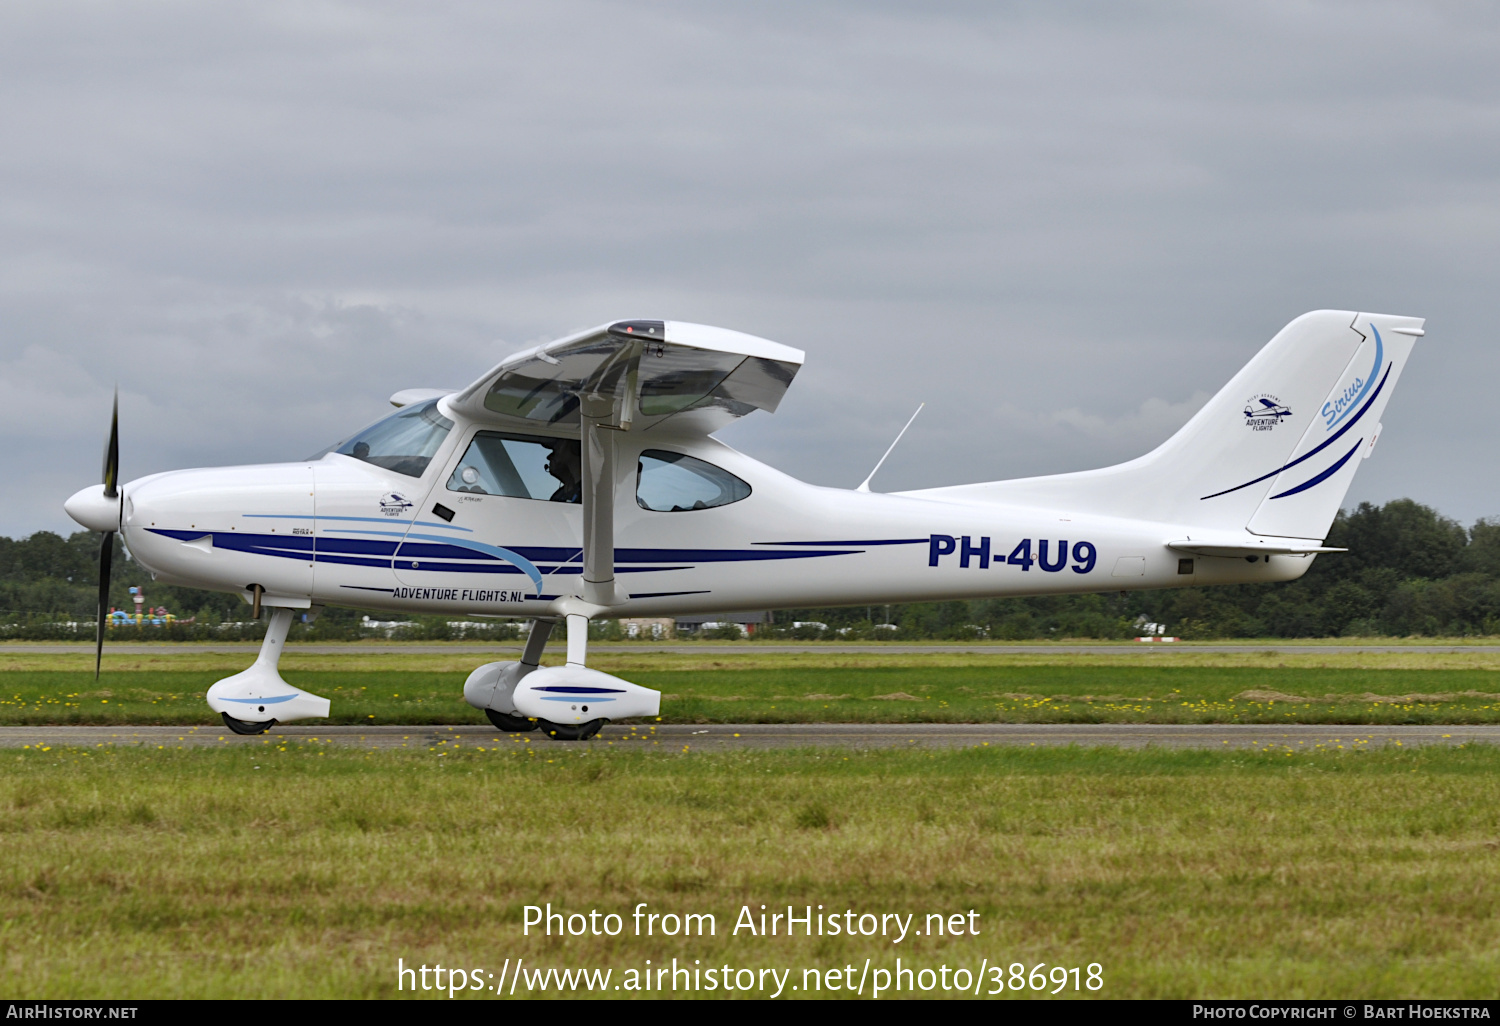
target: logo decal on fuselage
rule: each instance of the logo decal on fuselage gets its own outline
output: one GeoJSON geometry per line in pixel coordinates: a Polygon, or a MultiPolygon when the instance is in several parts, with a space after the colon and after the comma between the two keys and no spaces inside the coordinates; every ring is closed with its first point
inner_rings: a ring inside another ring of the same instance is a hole
{"type": "Polygon", "coordinates": [[[1255,431],[1271,431],[1284,418],[1292,415],[1292,411],[1275,396],[1268,393],[1262,393],[1248,399],[1245,405],[1244,414],[1246,426],[1255,431]]]}
{"type": "Polygon", "coordinates": [[[405,511],[411,508],[414,504],[398,493],[391,491],[382,496],[379,503],[381,513],[389,518],[404,515],[405,511]]]}

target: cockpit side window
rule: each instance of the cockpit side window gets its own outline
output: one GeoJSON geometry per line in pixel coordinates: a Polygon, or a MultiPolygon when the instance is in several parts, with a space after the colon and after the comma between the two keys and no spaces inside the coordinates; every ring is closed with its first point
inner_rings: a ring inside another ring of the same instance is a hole
{"type": "Polygon", "coordinates": [[[641,508],[654,511],[673,512],[708,509],[740,501],[752,493],[747,483],[717,466],[683,454],[661,450],[647,450],[641,453],[638,468],[637,503],[641,508]]]}
{"type": "Polygon", "coordinates": [[[576,503],[581,503],[581,446],[579,440],[480,430],[475,436],[446,483],[449,491],[576,503]]]}
{"type": "Polygon", "coordinates": [[[358,433],[337,447],[334,451],[407,476],[421,477],[454,424],[438,412],[436,399],[404,408],[358,433]]]}

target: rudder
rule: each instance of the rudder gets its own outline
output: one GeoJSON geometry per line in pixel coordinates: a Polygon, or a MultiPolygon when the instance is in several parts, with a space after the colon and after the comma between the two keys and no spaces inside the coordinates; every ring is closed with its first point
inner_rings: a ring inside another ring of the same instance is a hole
{"type": "Polygon", "coordinates": [[[1317,411],[1287,462],[1276,473],[1263,499],[1246,527],[1257,535],[1317,539],[1324,538],[1342,503],[1360,463],[1372,453],[1379,434],[1381,415],[1416,339],[1422,334],[1421,320],[1360,313],[1350,326],[1363,339],[1352,360],[1317,411]]]}

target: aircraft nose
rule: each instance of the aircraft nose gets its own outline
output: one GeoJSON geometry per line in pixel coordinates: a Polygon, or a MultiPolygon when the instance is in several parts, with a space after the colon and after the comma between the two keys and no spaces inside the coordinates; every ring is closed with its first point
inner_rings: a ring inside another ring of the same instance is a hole
{"type": "Polygon", "coordinates": [[[81,489],[64,502],[64,511],[83,527],[96,532],[115,531],[119,529],[121,516],[121,499],[119,495],[111,498],[104,495],[105,485],[97,484],[81,489]]]}

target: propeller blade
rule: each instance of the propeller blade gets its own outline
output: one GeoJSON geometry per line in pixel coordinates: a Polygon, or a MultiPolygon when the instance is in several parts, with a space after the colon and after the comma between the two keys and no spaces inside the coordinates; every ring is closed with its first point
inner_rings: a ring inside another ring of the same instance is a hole
{"type": "Polygon", "coordinates": [[[104,456],[102,477],[105,497],[114,498],[118,495],[117,489],[119,474],[118,415],[118,389],[116,388],[114,398],[110,434],[104,456]]]}
{"type": "Polygon", "coordinates": [[[98,613],[96,627],[96,682],[99,678],[102,661],[102,651],[106,622],[111,575],[113,548],[115,532],[104,532],[100,553],[98,604],[98,613]]]}
{"type": "MultiPolygon", "coordinates": [[[[102,664],[102,654],[111,577],[114,531],[105,531],[101,545],[98,599],[98,612],[96,626],[96,682],[99,678],[102,664]]],[[[112,498],[118,497],[119,461],[118,428],[118,387],[115,388],[110,433],[104,454],[102,473],[105,497],[112,498]]]]}

